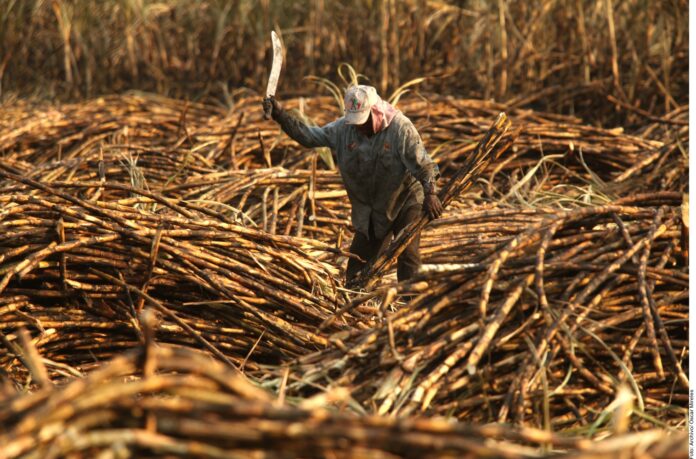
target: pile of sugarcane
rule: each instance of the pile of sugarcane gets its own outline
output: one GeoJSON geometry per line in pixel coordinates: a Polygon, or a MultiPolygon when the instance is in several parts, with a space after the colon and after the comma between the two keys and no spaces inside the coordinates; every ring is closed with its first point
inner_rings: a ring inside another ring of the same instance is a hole
{"type": "MultiPolygon", "coordinates": [[[[45,381],[41,388],[29,395],[18,394],[11,385],[0,386],[0,421],[4,427],[0,435],[0,449],[4,458],[107,457],[195,457],[213,458],[246,457],[252,454],[267,457],[424,457],[436,454],[442,456],[522,459],[540,457],[545,452],[555,457],[612,458],[619,454],[627,458],[685,458],[686,432],[669,434],[659,430],[613,436],[603,441],[593,441],[586,438],[561,436],[534,428],[517,428],[500,425],[472,426],[439,419],[416,418],[401,419],[353,415],[336,411],[335,407],[351,402],[347,391],[338,389],[303,400],[294,406],[285,402],[283,391],[276,398],[249,382],[238,372],[197,352],[188,349],[157,345],[153,339],[157,317],[147,308],[141,316],[146,339],[143,346],[117,357],[86,377],[60,387],[45,381]]],[[[31,365],[35,373],[47,372],[37,358],[31,365]]],[[[37,351],[28,342],[25,354],[35,356],[37,351]]]]}
{"type": "MultiPolygon", "coordinates": [[[[141,334],[137,314],[146,303],[156,305],[167,317],[157,336],[163,341],[203,347],[222,359],[239,366],[253,352],[252,368],[262,361],[277,363],[282,359],[324,347],[326,340],[313,330],[332,313],[343,294],[337,290],[338,269],[319,260],[323,254],[340,251],[319,241],[272,234],[226,221],[206,209],[183,207],[160,195],[150,194],[106,202],[77,198],[70,183],[48,185],[0,171],[0,176],[17,184],[16,192],[0,195],[0,332],[7,334],[21,326],[42,332],[38,348],[47,359],[71,366],[102,360],[137,342],[141,334]]],[[[17,368],[11,349],[3,346],[0,351],[3,368],[17,368]]],[[[75,184],[80,190],[91,190],[87,184],[75,184]]]]}
{"type": "MultiPolygon", "coordinates": [[[[237,222],[278,234],[306,236],[336,245],[349,238],[349,203],[327,151],[301,149],[271,122],[262,119],[258,98],[242,97],[230,109],[154,96],[136,94],[101,98],[77,104],[48,106],[14,103],[0,110],[0,154],[7,168],[41,182],[72,182],[72,193],[94,200],[111,200],[132,197],[133,193],[120,187],[78,187],[82,183],[119,184],[158,193],[184,204],[206,207],[237,222]]],[[[620,129],[603,129],[585,125],[575,118],[520,109],[508,111],[513,127],[514,145],[501,160],[490,165],[479,179],[480,186],[457,198],[466,208],[483,201],[516,207],[562,206],[566,208],[607,203],[636,189],[685,191],[688,174],[688,127],[685,122],[689,107],[684,107],[660,122],[647,127],[640,137],[622,133],[620,129]]],[[[426,102],[417,97],[402,99],[398,105],[414,122],[442,172],[443,184],[460,168],[487,127],[504,106],[492,102],[452,98],[433,95],[426,102]]],[[[322,98],[288,100],[286,106],[309,120],[309,112],[320,125],[339,115],[334,99],[322,98]]]]}
{"type": "Polygon", "coordinates": [[[297,170],[275,167],[212,174],[174,186],[167,187],[163,192],[167,194],[179,194],[182,200],[213,208],[220,213],[233,216],[246,225],[251,225],[270,233],[310,237],[314,239],[332,241],[350,226],[350,206],[339,175],[333,171],[312,169],[308,170],[297,170]]]}
{"type": "MultiPolygon", "coordinates": [[[[552,431],[591,438],[657,427],[678,431],[686,420],[688,359],[688,223],[683,220],[688,173],[688,108],[676,111],[635,135],[585,125],[575,118],[518,109],[508,112],[513,126],[500,142],[507,146],[464,194],[453,199],[442,218],[426,225],[421,241],[424,269],[413,281],[395,285],[389,272],[376,288],[362,293],[343,288],[343,273],[352,232],[349,201],[327,151],[305,151],[262,118],[258,98],[240,98],[231,109],[142,95],[127,95],[53,107],[17,103],[0,110],[0,370],[0,421],[9,428],[0,438],[0,449],[10,457],[91,456],[200,454],[215,457],[260,450],[350,454],[351,449],[389,456],[440,451],[517,458],[565,449],[589,454],[595,444],[553,435],[552,431]],[[443,417],[470,423],[510,423],[542,430],[507,430],[499,426],[476,428],[432,419],[443,417]],[[240,389],[239,369],[267,392],[240,389]],[[149,329],[140,315],[147,306],[159,314],[157,325],[149,329]],[[339,413],[309,409],[331,401],[339,413]],[[268,391],[298,407],[270,401],[268,391]],[[203,360],[191,348],[219,361],[203,360]],[[94,415],[95,399],[104,409],[94,415]],[[146,402],[138,409],[134,394],[146,402]],[[30,444],[40,430],[42,442],[30,444]]],[[[459,172],[502,107],[496,103],[434,96],[426,103],[415,97],[398,105],[415,123],[441,169],[443,185],[459,172]]],[[[315,115],[319,125],[338,115],[332,98],[290,99],[286,107],[315,115]]],[[[663,441],[663,431],[609,440],[603,457],[663,441]]],[[[683,449],[685,438],[665,442],[683,449]]],[[[649,454],[663,457],[657,444],[649,454]]]]}
{"type": "MultiPolygon", "coordinates": [[[[7,163],[38,178],[57,181],[78,176],[84,180],[98,178],[97,163],[102,162],[104,175],[111,180],[130,180],[127,165],[137,162],[147,183],[158,189],[212,172],[280,166],[292,169],[332,168],[326,152],[307,152],[281,133],[276,124],[263,120],[258,98],[242,97],[230,109],[148,95],[107,96],[83,103],[53,107],[14,104],[4,108],[0,116],[0,149],[7,163]],[[55,163],[60,160],[61,170],[55,163]]],[[[585,186],[589,174],[603,181],[614,179],[648,160],[666,145],[685,141],[687,106],[666,117],[669,130],[654,128],[640,137],[623,133],[621,129],[602,129],[583,124],[576,118],[521,109],[507,110],[517,134],[514,152],[489,168],[487,193],[507,191],[511,182],[541,163],[547,175],[539,187],[549,190],[562,185],[566,194],[570,185],[585,186]]],[[[494,117],[507,107],[497,103],[431,95],[427,101],[415,97],[402,100],[397,105],[415,124],[446,177],[460,165],[475,146],[475,141],[488,127],[494,117]]],[[[340,116],[336,101],[327,97],[309,99],[291,99],[284,105],[303,118],[321,125],[340,116]]],[[[688,162],[682,162],[678,174],[684,175],[688,162]]],[[[627,192],[625,187],[608,190],[615,193],[627,192]]]]}
{"type": "MultiPolygon", "coordinates": [[[[676,426],[684,422],[688,397],[688,267],[680,193],[667,192],[636,196],[609,205],[551,213],[528,223],[527,228],[467,263],[449,269],[426,272],[408,283],[384,287],[355,299],[340,313],[374,298],[382,299],[377,312],[379,325],[369,330],[346,329],[329,337],[334,348],[300,358],[290,370],[297,380],[288,386],[293,393],[308,395],[314,386],[350,387],[352,397],[367,411],[383,415],[407,416],[419,413],[452,417],[474,423],[505,422],[556,429],[599,429],[610,419],[609,412],[618,392],[623,386],[633,401],[632,426],[644,428],[659,417],[661,423],[676,426]],[[415,296],[410,303],[393,309],[391,303],[397,293],[415,296]]],[[[505,226],[504,216],[490,226],[505,226]]],[[[335,316],[323,325],[333,325],[335,316]]]]}

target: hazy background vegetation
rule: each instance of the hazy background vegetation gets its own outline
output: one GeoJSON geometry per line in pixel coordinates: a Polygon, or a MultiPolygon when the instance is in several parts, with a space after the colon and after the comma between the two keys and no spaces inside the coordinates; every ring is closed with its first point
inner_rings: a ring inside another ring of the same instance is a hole
{"type": "Polygon", "coordinates": [[[171,96],[197,100],[209,98],[228,103],[237,91],[263,92],[270,63],[270,29],[278,30],[288,52],[279,90],[280,97],[325,90],[302,78],[311,75],[337,80],[336,69],[341,62],[348,62],[385,93],[416,77],[429,77],[420,89],[466,97],[491,98],[511,104],[580,115],[596,122],[644,122],[647,114],[659,116],[688,101],[688,2],[684,0],[490,0],[439,1],[435,0],[160,0],[0,0],[0,89],[2,97],[15,96],[70,100],[133,89],[151,91],[171,96]]]}

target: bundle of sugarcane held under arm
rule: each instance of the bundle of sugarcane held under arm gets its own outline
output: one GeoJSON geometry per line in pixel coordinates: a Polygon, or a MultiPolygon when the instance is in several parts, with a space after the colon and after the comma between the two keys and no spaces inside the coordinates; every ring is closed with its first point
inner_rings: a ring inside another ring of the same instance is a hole
{"type": "MultiPolygon", "coordinates": [[[[445,208],[455,197],[460,195],[471,186],[479,175],[491,161],[498,158],[512,143],[514,139],[510,138],[502,145],[496,149],[498,143],[511,125],[505,113],[500,113],[491,127],[479,142],[473,153],[467,157],[467,161],[440,192],[439,198],[445,208]]],[[[428,222],[429,218],[424,213],[420,219],[406,226],[395,238],[383,253],[378,255],[375,260],[370,260],[351,283],[355,287],[371,288],[380,277],[405,249],[428,222]]]]}

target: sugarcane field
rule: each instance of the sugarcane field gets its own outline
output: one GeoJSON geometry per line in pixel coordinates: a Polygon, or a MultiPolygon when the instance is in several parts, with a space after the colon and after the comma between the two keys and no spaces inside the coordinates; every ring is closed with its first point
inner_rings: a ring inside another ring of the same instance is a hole
{"type": "Polygon", "coordinates": [[[464,458],[685,459],[694,455],[689,356],[689,3],[685,0],[346,0],[0,0],[0,458],[464,458]]]}

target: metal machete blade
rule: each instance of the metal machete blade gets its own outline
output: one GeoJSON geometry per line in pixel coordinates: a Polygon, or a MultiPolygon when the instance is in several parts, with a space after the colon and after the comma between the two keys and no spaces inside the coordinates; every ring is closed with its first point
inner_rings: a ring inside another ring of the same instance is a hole
{"type": "Polygon", "coordinates": [[[273,50],[273,59],[272,66],[268,81],[266,92],[266,96],[270,97],[275,95],[283,59],[282,54],[282,45],[275,31],[271,31],[271,35],[273,50]]]}

